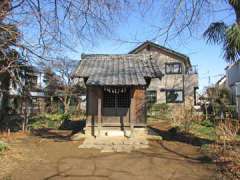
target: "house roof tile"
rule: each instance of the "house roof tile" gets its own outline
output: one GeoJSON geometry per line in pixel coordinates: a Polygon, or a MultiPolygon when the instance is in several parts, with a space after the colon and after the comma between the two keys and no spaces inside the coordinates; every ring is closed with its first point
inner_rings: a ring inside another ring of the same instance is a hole
{"type": "Polygon", "coordinates": [[[75,77],[88,78],[86,84],[89,85],[113,86],[130,85],[146,85],[146,81],[145,78],[161,78],[162,74],[160,68],[159,62],[157,61],[149,55],[141,54],[108,55],[94,54],[87,54],[89,55],[84,54],[80,63],[78,67],[75,72],[75,77]]]}

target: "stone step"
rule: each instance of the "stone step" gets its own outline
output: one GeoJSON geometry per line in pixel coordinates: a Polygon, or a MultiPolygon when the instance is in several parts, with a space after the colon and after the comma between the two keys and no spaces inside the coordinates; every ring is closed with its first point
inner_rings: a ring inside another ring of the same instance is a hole
{"type": "Polygon", "coordinates": [[[101,136],[117,137],[124,137],[125,136],[125,132],[121,130],[101,130],[100,135],[101,136]]]}
{"type": "Polygon", "coordinates": [[[102,152],[130,152],[134,150],[149,148],[148,141],[146,138],[135,138],[117,137],[111,137],[103,136],[105,137],[90,138],[86,138],[83,143],[83,144],[80,145],[79,148],[93,148],[98,149],[102,152]]]}

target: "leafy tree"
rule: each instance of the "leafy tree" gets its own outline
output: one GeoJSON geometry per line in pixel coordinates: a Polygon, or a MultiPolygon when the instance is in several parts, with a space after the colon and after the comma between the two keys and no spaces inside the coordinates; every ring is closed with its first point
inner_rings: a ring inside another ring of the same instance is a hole
{"type": "Polygon", "coordinates": [[[223,22],[216,22],[212,23],[206,31],[205,30],[204,37],[208,39],[207,40],[208,42],[216,44],[223,44],[224,58],[229,62],[234,62],[238,60],[239,60],[240,54],[240,1],[238,0],[228,0],[228,2],[234,10],[236,17],[235,23],[229,26],[223,22]]]}
{"type": "MultiPolygon", "coordinates": [[[[228,89],[224,87],[209,87],[207,90],[207,92],[208,98],[210,102],[212,107],[213,113],[214,116],[218,116],[222,117],[226,112],[232,113],[231,106],[230,106],[232,103],[231,95],[228,89]]],[[[232,115],[234,115],[233,113],[232,115]]]]}

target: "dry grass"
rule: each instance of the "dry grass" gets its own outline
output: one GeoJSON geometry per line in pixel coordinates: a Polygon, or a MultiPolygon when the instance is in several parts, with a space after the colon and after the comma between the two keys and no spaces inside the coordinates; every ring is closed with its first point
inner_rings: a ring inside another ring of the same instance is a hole
{"type": "Polygon", "coordinates": [[[217,140],[220,141],[224,141],[222,142],[229,141],[235,141],[237,136],[240,129],[240,125],[238,121],[230,120],[232,119],[228,119],[226,120],[225,120],[221,122],[216,126],[216,130],[217,140]]]}
{"type": "Polygon", "coordinates": [[[195,119],[194,112],[193,114],[193,109],[185,108],[183,107],[181,108],[176,111],[172,115],[173,118],[170,119],[172,119],[171,121],[171,125],[174,127],[183,127],[184,132],[189,133],[191,129],[192,125],[192,123],[195,119]]]}
{"type": "Polygon", "coordinates": [[[3,177],[10,173],[17,167],[19,162],[24,160],[24,156],[25,152],[23,149],[17,149],[11,146],[9,146],[7,150],[3,152],[0,156],[0,169],[1,169],[0,173],[0,177],[3,177]]]}
{"type": "Polygon", "coordinates": [[[18,139],[24,138],[28,136],[30,133],[28,132],[18,131],[20,132],[4,132],[0,133],[0,140],[2,140],[6,142],[10,142],[15,140],[18,139]]]}
{"type": "Polygon", "coordinates": [[[236,145],[230,144],[232,145],[229,144],[224,147],[223,145],[219,144],[213,144],[209,146],[209,149],[212,154],[214,158],[214,160],[217,166],[217,170],[221,173],[218,174],[220,175],[219,179],[223,179],[234,180],[240,179],[240,146],[235,144],[236,145]]]}

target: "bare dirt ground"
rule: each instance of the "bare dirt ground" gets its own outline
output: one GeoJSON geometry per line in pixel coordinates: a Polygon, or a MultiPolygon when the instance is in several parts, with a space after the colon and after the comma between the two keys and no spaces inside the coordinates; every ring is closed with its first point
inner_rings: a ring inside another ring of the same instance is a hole
{"type": "Polygon", "coordinates": [[[0,179],[11,180],[11,179],[22,180],[44,180],[67,179],[76,179],[101,180],[110,179],[115,180],[119,179],[130,180],[151,180],[155,179],[168,180],[202,180],[215,179],[215,165],[209,161],[201,154],[199,146],[191,145],[193,144],[173,140],[151,141],[151,148],[129,153],[100,153],[100,151],[92,149],[79,149],[80,142],[69,141],[69,131],[53,131],[45,130],[35,135],[28,135],[8,140],[10,144],[10,149],[2,155],[0,155],[0,179]]]}

